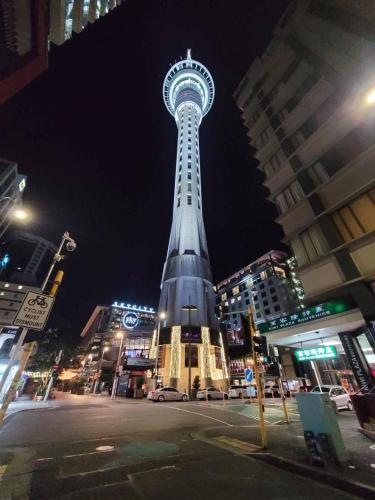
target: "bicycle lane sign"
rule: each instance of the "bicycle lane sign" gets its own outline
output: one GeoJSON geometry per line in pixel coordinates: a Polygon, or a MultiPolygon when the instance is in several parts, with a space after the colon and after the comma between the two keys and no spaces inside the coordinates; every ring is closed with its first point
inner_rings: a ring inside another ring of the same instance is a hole
{"type": "Polygon", "coordinates": [[[47,321],[54,302],[55,298],[41,293],[39,294],[35,292],[28,292],[25,297],[13,321],[13,325],[36,330],[43,330],[47,321]]]}

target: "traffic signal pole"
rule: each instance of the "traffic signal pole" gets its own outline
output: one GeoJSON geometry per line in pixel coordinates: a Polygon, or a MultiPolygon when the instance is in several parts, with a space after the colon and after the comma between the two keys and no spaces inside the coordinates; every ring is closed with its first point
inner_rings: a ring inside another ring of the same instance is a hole
{"type": "Polygon", "coordinates": [[[259,411],[259,417],[260,433],[262,445],[263,448],[267,448],[267,434],[265,422],[264,417],[264,410],[262,398],[262,389],[259,370],[258,364],[257,353],[256,353],[254,340],[255,334],[255,330],[252,311],[249,305],[248,310],[249,323],[252,349],[253,363],[255,374],[256,383],[257,391],[257,396],[259,411]]]}

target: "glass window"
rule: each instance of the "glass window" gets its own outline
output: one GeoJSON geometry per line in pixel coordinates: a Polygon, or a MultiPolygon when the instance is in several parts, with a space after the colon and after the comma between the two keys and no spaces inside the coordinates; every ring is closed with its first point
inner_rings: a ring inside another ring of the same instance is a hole
{"type": "Polygon", "coordinates": [[[281,311],[280,310],[280,306],[279,305],[275,305],[274,308],[275,312],[281,311]]]}
{"type": "Polygon", "coordinates": [[[359,237],[371,231],[375,230],[375,206],[374,202],[375,188],[369,192],[355,199],[349,204],[336,212],[332,216],[333,220],[344,241],[347,242],[359,237]]]}
{"type": "Polygon", "coordinates": [[[188,205],[191,205],[192,203],[192,199],[191,195],[188,195],[187,200],[188,205]]]}
{"type": "Polygon", "coordinates": [[[221,296],[221,300],[224,301],[227,299],[227,293],[223,293],[221,296]]]}
{"type": "Polygon", "coordinates": [[[273,287],[270,288],[270,292],[271,294],[275,293],[275,288],[273,287]]]}
{"type": "Polygon", "coordinates": [[[272,301],[274,302],[278,302],[278,297],[279,296],[275,295],[273,296],[272,297],[272,301]]]}
{"type": "Polygon", "coordinates": [[[269,304],[268,300],[263,300],[263,306],[268,306],[269,304]]]}
{"type": "MultiPolygon", "coordinates": [[[[191,367],[198,367],[198,346],[194,344],[190,344],[191,354],[190,353],[191,361],[191,367]]],[[[189,343],[185,344],[185,367],[189,366],[189,343]]]]}
{"type": "Polygon", "coordinates": [[[266,292],[261,292],[261,296],[262,298],[266,297],[267,293],[266,295],[266,292]]]}
{"type": "Polygon", "coordinates": [[[264,313],[267,315],[271,314],[270,313],[270,309],[269,308],[265,308],[267,309],[264,309],[264,313]]]}
{"type": "Polygon", "coordinates": [[[232,290],[233,295],[237,295],[239,292],[239,286],[235,286],[232,290]]]}

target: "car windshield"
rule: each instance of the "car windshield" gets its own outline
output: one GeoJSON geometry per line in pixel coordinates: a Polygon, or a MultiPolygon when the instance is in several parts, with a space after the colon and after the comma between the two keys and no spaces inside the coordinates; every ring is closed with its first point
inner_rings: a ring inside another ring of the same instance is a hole
{"type": "Polygon", "coordinates": [[[327,393],[331,390],[330,389],[329,387],[324,387],[318,388],[320,387],[316,387],[311,391],[314,392],[322,392],[327,393]]]}

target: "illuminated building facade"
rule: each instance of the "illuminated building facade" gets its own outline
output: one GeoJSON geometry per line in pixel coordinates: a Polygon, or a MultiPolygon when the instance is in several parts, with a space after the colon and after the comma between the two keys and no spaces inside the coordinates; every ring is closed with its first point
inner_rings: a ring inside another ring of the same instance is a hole
{"type": "Polygon", "coordinates": [[[249,332],[243,321],[248,315],[248,308],[251,307],[254,321],[257,328],[261,324],[290,314],[303,308],[303,292],[296,272],[290,269],[288,255],[282,251],[272,250],[216,285],[217,295],[216,299],[217,307],[217,313],[222,323],[226,326],[230,377],[242,376],[245,366],[245,359],[251,352],[249,332]]]}
{"type": "Polygon", "coordinates": [[[151,307],[140,306],[122,302],[114,302],[111,306],[97,305],[80,335],[86,340],[87,361],[86,372],[91,375],[93,382],[97,382],[96,386],[108,384],[112,384],[120,349],[122,344],[122,352],[120,358],[120,365],[123,369],[119,380],[118,393],[123,396],[129,395],[129,391],[133,391],[136,377],[150,377],[155,365],[155,361],[150,354],[151,344],[156,325],[157,314],[155,309],[151,307]]]}
{"type": "Polygon", "coordinates": [[[3,237],[11,222],[13,209],[21,205],[22,197],[26,184],[26,176],[19,174],[17,163],[0,158],[0,239],[3,237]]]}
{"type": "Polygon", "coordinates": [[[224,351],[218,321],[215,315],[215,298],[202,213],[201,166],[199,147],[199,128],[203,118],[211,108],[214,97],[214,83],[209,71],[200,63],[192,59],[189,50],[186,59],[180,61],[171,67],[165,78],[163,88],[164,103],[176,122],[178,132],[173,214],[172,225],[166,261],[163,272],[159,308],[159,315],[164,312],[167,319],[161,320],[159,340],[159,355],[162,359],[159,372],[163,383],[184,389],[188,388],[188,353],[190,344],[192,377],[198,375],[204,384],[225,385],[227,377],[224,351]],[[194,310],[189,314],[185,306],[194,306],[194,310]]]}
{"type": "Polygon", "coordinates": [[[93,23],[99,18],[104,16],[124,2],[121,0],[52,0],[50,3],[50,38],[53,43],[60,45],[72,37],[73,32],[80,33],[89,23],[93,23]]]}

